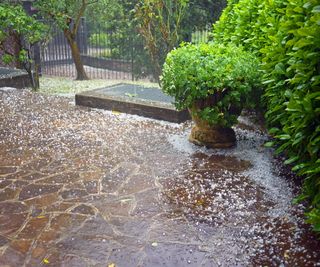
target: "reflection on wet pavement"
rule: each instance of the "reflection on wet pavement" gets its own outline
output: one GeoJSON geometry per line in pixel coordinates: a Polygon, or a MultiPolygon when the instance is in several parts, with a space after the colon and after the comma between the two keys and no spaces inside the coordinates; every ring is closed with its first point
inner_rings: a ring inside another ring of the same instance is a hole
{"type": "Polygon", "coordinates": [[[246,116],[235,130],[239,141],[237,147],[230,150],[209,150],[189,144],[186,137],[190,129],[189,123],[179,125],[76,107],[65,98],[45,96],[24,91],[0,90],[0,266],[107,266],[113,263],[117,266],[306,266],[320,266],[320,243],[303,222],[302,206],[292,206],[291,201],[295,195],[293,185],[281,175],[268,149],[262,147],[265,137],[246,116]]]}

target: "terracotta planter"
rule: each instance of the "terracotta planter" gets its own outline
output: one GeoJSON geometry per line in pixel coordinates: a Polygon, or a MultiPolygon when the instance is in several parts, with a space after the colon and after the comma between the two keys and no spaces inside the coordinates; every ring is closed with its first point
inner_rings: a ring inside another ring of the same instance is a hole
{"type": "MultiPolygon", "coordinates": [[[[215,104],[217,97],[213,96],[212,98],[198,101],[194,103],[191,109],[189,109],[192,119],[195,123],[192,129],[191,133],[189,137],[189,141],[197,145],[201,146],[205,146],[211,148],[229,148],[235,146],[236,142],[236,138],[234,130],[232,128],[224,127],[217,125],[211,125],[206,121],[198,117],[195,113],[200,110],[206,107],[206,106],[215,104]]],[[[239,115],[241,110],[230,107],[229,113],[239,115]]]]}

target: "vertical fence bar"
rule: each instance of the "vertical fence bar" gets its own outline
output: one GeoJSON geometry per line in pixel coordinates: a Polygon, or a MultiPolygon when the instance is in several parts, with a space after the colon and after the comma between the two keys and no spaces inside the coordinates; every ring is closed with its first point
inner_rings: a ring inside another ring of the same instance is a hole
{"type": "MultiPolygon", "coordinates": [[[[46,63],[48,67],[48,73],[49,75],[53,74],[51,73],[52,69],[51,71],[50,58],[49,54],[50,52],[50,43],[49,43],[46,50],[46,59],[47,63],[46,63]]],[[[50,41],[51,43],[51,40],[50,41]]]]}
{"type": "MultiPolygon", "coordinates": [[[[121,76],[118,70],[121,65],[120,61],[121,59],[121,43],[118,43],[118,46],[119,54],[115,62],[116,63],[115,66],[116,64],[115,69],[116,78],[117,80],[122,78],[121,77],[121,76]]],[[[120,69],[122,68],[120,67],[120,69]]]]}
{"type": "MultiPolygon", "coordinates": [[[[86,24],[85,18],[82,17],[80,23],[80,25],[78,33],[80,35],[79,38],[79,44],[81,48],[80,51],[81,58],[84,65],[87,65],[84,63],[87,63],[83,60],[83,56],[85,56],[86,50],[86,45],[85,28],[85,22],[86,24]]],[[[88,68],[86,71],[89,78],[91,78],[91,73],[90,75],[88,68]]]]}
{"type": "Polygon", "coordinates": [[[64,61],[62,48],[63,43],[62,42],[61,34],[59,33],[57,40],[58,40],[58,49],[59,53],[58,57],[61,65],[59,69],[60,69],[61,76],[65,76],[64,71],[65,73],[64,68],[64,64],[63,66],[64,61]]]}
{"type": "Polygon", "coordinates": [[[57,35],[55,35],[54,40],[54,55],[53,53],[54,59],[53,58],[54,66],[54,71],[55,75],[59,76],[57,65],[58,63],[58,48],[59,36],[57,35]]]}
{"type": "Polygon", "coordinates": [[[66,39],[64,35],[62,36],[63,50],[63,57],[64,57],[66,61],[65,61],[66,63],[64,67],[65,74],[66,76],[70,76],[70,73],[68,69],[69,62],[68,53],[68,44],[66,43],[66,39]]]}
{"type": "Polygon", "coordinates": [[[76,71],[72,56],[70,49],[67,50],[68,58],[69,59],[70,58],[72,59],[72,63],[70,64],[68,59],[68,64],[67,63],[69,74],[70,72],[70,77],[72,74],[73,78],[76,74],[76,71]]]}
{"type": "MultiPolygon", "coordinates": [[[[50,71],[50,75],[53,75],[53,69],[52,65],[51,52],[52,48],[53,36],[51,40],[50,39],[50,44],[48,44],[47,56],[48,60],[48,64],[50,71]]],[[[54,28],[55,30],[55,27],[54,28]]]]}
{"type": "MultiPolygon", "coordinates": [[[[114,70],[113,72],[114,66],[114,61],[112,53],[110,53],[110,61],[111,59],[110,63],[111,69],[110,68],[110,73],[111,79],[114,79],[114,70]]],[[[113,39],[111,30],[109,33],[111,38],[112,39],[113,39]]]]}
{"type": "Polygon", "coordinates": [[[131,43],[130,41],[131,45],[131,80],[134,81],[134,46],[133,37],[131,34],[131,43]]]}
{"type": "Polygon", "coordinates": [[[59,33],[54,36],[54,41],[53,45],[54,49],[53,56],[54,57],[53,61],[54,69],[54,73],[56,76],[60,76],[60,73],[58,72],[59,68],[58,63],[59,65],[59,37],[59,33]]]}
{"type": "Polygon", "coordinates": [[[56,66],[55,62],[56,58],[56,36],[55,34],[53,43],[52,45],[52,49],[53,47],[51,56],[52,58],[53,74],[56,75],[56,66]]]}
{"type": "MultiPolygon", "coordinates": [[[[101,32],[101,27],[100,23],[98,28],[99,38],[99,59],[103,57],[104,45],[104,43],[102,43],[103,37],[102,39],[101,32]]],[[[102,76],[102,69],[100,65],[101,64],[95,64],[97,65],[97,69],[100,74],[97,78],[101,78],[102,76]]],[[[99,62],[98,60],[97,62],[99,62]]]]}
{"type": "MultiPolygon", "coordinates": [[[[108,49],[110,49],[107,51],[110,51],[110,53],[107,59],[110,61],[111,58],[111,40],[109,32],[110,31],[105,31],[106,34],[108,39],[110,40],[108,43],[109,43],[108,49]]],[[[108,65],[107,72],[107,78],[110,79],[110,68],[108,65]]],[[[108,64],[110,64],[109,62],[108,64]]]]}
{"type": "Polygon", "coordinates": [[[82,34],[83,40],[83,45],[84,51],[82,52],[86,55],[87,55],[88,45],[88,36],[87,21],[86,22],[85,18],[83,18],[83,36],[82,34]]]}
{"type": "Polygon", "coordinates": [[[60,31],[56,36],[56,40],[55,45],[57,50],[56,59],[57,57],[56,66],[56,70],[59,76],[63,76],[63,57],[61,55],[61,36],[60,31]]]}
{"type": "Polygon", "coordinates": [[[64,34],[61,34],[60,41],[61,39],[61,56],[64,60],[65,64],[63,66],[63,72],[65,77],[68,77],[69,75],[67,68],[69,62],[67,54],[67,49],[68,49],[66,41],[64,34]]]}
{"type": "Polygon", "coordinates": [[[48,76],[50,71],[49,68],[48,59],[47,55],[49,47],[49,40],[45,47],[43,47],[43,54],[45,69],[46,69],[46,73],[48,76]]]}
{"type": "MultiPolygon", "coordinates": [[[[99,59],[100,57],[100,50],[99,41],[100,37],[99,30],[100,32],[100,27],[99,25],[98,33],[95,34],[96,40],[95,51],[96,49],[95,55],[96,53],[95,57],[96,55],[99,59]]],[[[95,70],[96,78],[98,75],[98,71],[96,67],[95,70]]]]}
{"type": "Polygon", "coordinates": [[[46,72],[48,72],[46,63],[45,50],[46,48],[42,46],[41,49],[42,58],[41,60],[43,68],[43,73],[46,74],[48,73],[46,72]]]}
{"type": "Polygon", "coordinates": [[[86,37],[88,41],[87,46],[87,55],[89,59],[89,61],[92,55],[91,40],[91,34],[92,32],[90,27],[89,26],[88,24],[87,26],[87,31],[86,33],[87,37],[86,37]]]}

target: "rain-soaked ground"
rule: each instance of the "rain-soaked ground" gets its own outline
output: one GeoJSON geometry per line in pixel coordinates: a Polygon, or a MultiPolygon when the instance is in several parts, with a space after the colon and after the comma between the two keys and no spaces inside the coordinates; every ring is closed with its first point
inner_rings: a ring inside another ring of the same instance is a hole
{"type": "Polygon", "coordinates": [[[68,98],[46,96],[25,91],[0,89],[0,266],[114,266],[209,266],[320,266],[320,243],[303,222],[302,206],[294,206],[290,203],[296,192],[295,187],[284,175],[281,166],[272,157],[271,151],[262,146],[266,138],[249,118],[244,116],[236,130],[239,145],[232,150],[207,150],[188,143],[187,136],[191,124],[178,125],[74,106],[68,98]]]}

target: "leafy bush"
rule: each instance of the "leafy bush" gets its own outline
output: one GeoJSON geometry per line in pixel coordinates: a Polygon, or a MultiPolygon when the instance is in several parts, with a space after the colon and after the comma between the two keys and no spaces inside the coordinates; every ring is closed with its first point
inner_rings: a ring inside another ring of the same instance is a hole
{"type": "Polygon", "coordinates": [[[30,79],[33,89],[38,89],[39,85],[38,76],[38,67],[36,62],[32,58],[33,49],[37,42],[42,41],[45,37],[47,29],[44,24],[39,22],[33,17],[28,15],[20,5],[15,5],[12,3],[0,3],[0,50],[2,51],[2,55],[0,55],[0,59],[5,63],[19,62],[22,67],[26,70],[30,79]],[[13,40],[17,41],[18,51],[14,51],[9,45],[9,47],[5,44],[9,37],[13,40]]]}
{"type": "Polygon", "coordinates": [[[320,63],[320,6],[318,0],[289,0],[285,1],[279,0],[270,1],[264,0],[241,0],[239,1],[230,1],[219,22],[214,27],[214,36],[216,40],[225,43],[244,44],[245,48],[259,56],[264,74],[263,80],[266,87],[264,97],[267,107],[266,117],[269,124],[270,133],[274,136],[278,154],[282,152],[288,157],[287,164],[293,164],[292,169],[305,178],[302,194],[298,200],[309,200],[310,205],[307,213],[308,221],[314,225],[314,229],[320,232],[320,63]]]}
{"type": "MultiPolygon", "coordinates": [[[[260,61],[262,61],[262,55],[261,50],[270,44],[269,36],[273,35],[277,31],[279,18],[282,14],[279,12],[279,8],[282,7],[284,2],[280,0],[267,1],[263,0],[235,0],[229,1],[228,5],[217,22],[213,26],[213,37],[216,42],[226,44],[231,43],[243,46],[245,50],[249,51],[259,57],[260,61]]],[[[255,104],[255,108],[261,109],[265,109],[265,103],[261,100],[264,92],[262,87],[255,91],[255,97],[253,100],[252,104],[255,104]]]]}
{"type": "Polygon", "coordinates": [[[285,151],[288,157],[287,164],[294,164],[293,170],[306,177],[303,194],[300,199],[310,199],[310,210],[308,214],[308,221],[314,224],[314,229],[320,232],[320,63],[320,10],[319,1],[306,1],[290,0],[281,10],[283,15],[279,20],[279,28],[277,34],[269,36],[274,40],[263,52],[265,64],[265,79],[268,86],[265,95],[268,105],[267,119],[273,127],[272,132],[279,141],[279,152],[285,151]]]}
{"type": "Polygon", "coordinates": [[[195,101],[203,99],[214,98],[216,103],[200,111],[198,115],[210,123],[228,127],[232,126],[237,120],[238,115],[233,112],[235,110],[241,110],[247,102],[248,97],[254,88],[259,85],[260,77],[258,70],[258,61],[251,53],[243,51],[242,49],[233,45],[226,46],[212,43],[198,45],[184,44],[179,48],[174,50],[169,53],[165,62],[161,79],[162,90],[175,98],[175,106],[180,110],[192,107],[195,101]]]}
{"type": "Polygon", "coordinates": [[[259,0],[241,0],[239,1],[230,1],[227,7],[223,12],[219,20],[212,26],[214,27],[213,34],[215,41],[222,43],[227,43],[231,42],[237,45],[242,45],[245,49],[261,56],[260,49],[270,42],[268,35],[277,29],[277,18],[280,14],[277,9],[283,4],[283,0],[275,0],[271,1],[259,0]]]}

